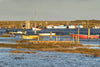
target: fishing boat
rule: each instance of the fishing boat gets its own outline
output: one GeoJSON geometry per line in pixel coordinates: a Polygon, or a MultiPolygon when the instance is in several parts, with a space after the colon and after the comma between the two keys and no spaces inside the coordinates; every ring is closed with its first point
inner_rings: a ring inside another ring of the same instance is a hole
{"type": "Polygon", "coordinates": [[[38,39],[39,36],[37,35],[23,35],[22,38],[25,39],[38,39]]]}
{"type": "Polygon", "coordinates": [[[57,34],[55,33],[40,33],[39,36],[48,36],[52,35],[53,36],[57,34]]]}
{"type": "Polygon", "coordinates": [[[87,36],[89,35],[84,35],[78,34],[80,35],[76,34],[70,34],[71,37],[74,38],[72,37],[76,38],[74,37],[79,37],[79,39],[99,39],[99,35],[93,35],[87,36]]]}
{"type": "Polygon", "coordinates": [[[58,26],[54,26],[54,29],[64,29],[68,27],[65,25],[60,25],[58,26]]]}
{"type": "MultiPolygon", "coordinates": [[[[37,27],[36,26],[36,31],[41,31],[42,29],[43,28],[37,27]]],[[[35,31],[35,27],[32,27],[32,30],[35,31]]]]}

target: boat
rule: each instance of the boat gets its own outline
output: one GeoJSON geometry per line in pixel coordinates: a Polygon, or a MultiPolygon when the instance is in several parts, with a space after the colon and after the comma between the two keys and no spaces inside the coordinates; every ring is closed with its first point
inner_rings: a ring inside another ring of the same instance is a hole
{"type": "Polygon", "coordinates": [[[55,33],[50,33],[52,34],[48,33],[40,33],[39,36],[51,36],[49,35],[55,36],[57,34],[55,33]]]}
{"type": "Polygon", "coordinates": [[[100,26],[94,26],[93,29],[100,29],[100,26]]]}
{"type": "Polygon", "coordinates": [[[76,28],[75,27],[75,25],[71,25],[67,28],[72,29],[76,28]]]}
{"type": "Polygon", "coordinates": [[[45,27],[48,29],[51,29],[55,26],[53,25],[49,25],[45,27]]]}
{"type": "Polygon", "coordinates": [[[77,28],[83,28],[83,26],[82,25],[78,25],[77,28]]]}
{"type": "Polygon", "coordinates": [[[60,25],[58,26],[54,26],[54,29],[64,29],[68,27],[65,25],[60,25]]]}
{"type": "Polygon", "coordinates": [[[74,38],[79,36],[79,39],[99,39],[99,35],[93,35],[87,36],[89,35],[84,35],[78,34],[80,35],[76,34],[70,34],[71,38],[73,38],[74,36],[74,38]]]}
{"type": "Polygon", "coordinates": [[[11,34],[26,34],[26,30],[25,32],[19,31],[15,32],[8,32],[11,34]]]}
{"type": "Polygon", "coordinates": [[[22,35],[22,38],[25,39],[38,39],[39,36],[37,35],[22,35]]]}
{"type": "MultiPolygon", "coordinates": [[[[42,29],[43,28],[37,27],[36,26],[36,31],[41,31],[42,29]]],[[[32,30],[35,31],[35,27],[32,27],[32,30]]]]}

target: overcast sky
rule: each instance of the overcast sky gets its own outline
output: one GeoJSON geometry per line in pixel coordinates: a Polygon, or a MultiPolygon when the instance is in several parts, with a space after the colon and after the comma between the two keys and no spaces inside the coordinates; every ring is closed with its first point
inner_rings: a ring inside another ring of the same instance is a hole
{"type": "Polygon", "coordinates": [[[41,20],[45,21],[46,20],[55,21],[59,21],[74,20],[86,20],[95,19],[100,20],[100,0],[0,0],[0,20],[34,20],[35,9],[37,13],[37,20],[41,20]]]}

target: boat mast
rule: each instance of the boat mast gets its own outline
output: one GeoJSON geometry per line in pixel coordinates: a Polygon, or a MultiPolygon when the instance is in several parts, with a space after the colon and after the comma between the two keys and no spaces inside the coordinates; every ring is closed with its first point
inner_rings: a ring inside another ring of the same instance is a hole
{"type": "Polygon", "coordinates": [[[36,35],[36,24],[37,26],[36,21],[36,10],[35,13],[35,31],[34,31],[36,35]]]}

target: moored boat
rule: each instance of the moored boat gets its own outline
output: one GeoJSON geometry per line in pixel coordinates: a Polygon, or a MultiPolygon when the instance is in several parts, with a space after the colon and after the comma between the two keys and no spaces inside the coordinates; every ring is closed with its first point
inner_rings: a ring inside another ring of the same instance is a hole
{"type": "Polygon", "coordinates": [[[49,25],[45,27],[48,29],[51,29],[55,26],[53,25],[49,25]]]}
{"type": "Polygon", "coordinates": [[[67,27],[70,29],[75,29],[75,25],[71,25],[67,27]]]}
{"type": "Polygon", "coordinates": [[[22,38],[25,39],[38,39],[39,36],[37,35],[23,35],[22,38]]]}
{"type": "MultiPolygon", "coordinates": [[[[43,28],[36,27],[36,31],[41,31],[42,29],[43,28]]],[[[32,30],[35,31],[35,27],[32,27],[32,30]]]]}
{"type": "Polygon", "coordinates": [[[8,32],[11,34],[26,34],[26,30],[25,32],[19,31],[15,32],[8,32]]]}
{"type": "Polygon", "coordinates": [[[48,36],[52,35],[53,36],[57,34],[55,33],[50,33],[52,34],[48,33],[40,33],[39,36],[48,36]]]}
{"type": "Polygon", "coordinates": [[[80,35],[76,34],[70,34],[71,37],[74,38],[72,37],[76,38],[74,37],[79,37],[79,39],[99,39],[99,35],[93,35],[87,36],[89,35],[84,35],[78,34],[80,35]]]}
{"type": "Polygon", "coordinates": [[[64,29],[68,27],[65,25],[60,25],[58,26],[54,26],[54,29],[64,29]]]}

